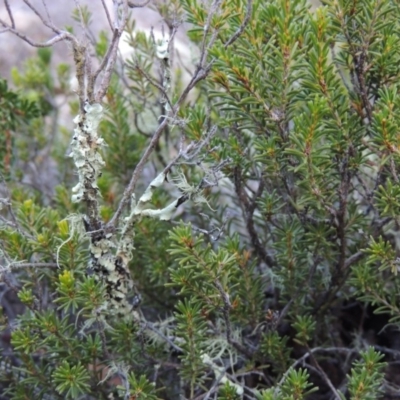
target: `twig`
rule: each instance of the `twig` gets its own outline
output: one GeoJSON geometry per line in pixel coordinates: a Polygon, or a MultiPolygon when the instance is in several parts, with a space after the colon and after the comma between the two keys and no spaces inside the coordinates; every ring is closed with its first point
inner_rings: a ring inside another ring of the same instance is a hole
{"type": "Polygon", "coordinates": [[[344,269],[347,270],[350,266],[354,264],[360,260],[364,257],[366,253],[363,251],[358,251],[358,252],[354,254],[347,259],[344,264],[344,269]]]}
{"type": "Polygon", "coordinates": [[[359,352],[356,350],[343,347],[331,347],[329,348],[317,347],[309,350],[302,356],[293,363],[287,370],[282,377],[278,383],[275,388],[275,395],[277,395],[280,388],[283,384],[291,371],[300,364],[304,363],[307,358],[311,355],[315,353],[321,352],[346,353],[354,353],[358,354],[359,352]]]}
{"type": "Polygon", "coordinates": [[[50,24],[53,25],[54,25],[51,19],[51,18],[47,5],[46,0],[42,0],[42,3],[46,13],[46,15],[50,24]]]}
{"type": "Polygon", "coordinates": [[[40,262],[36,263],[12,263],[5,267],[0,267],[0,272],[9,268],[13,269],[26,268],[54,268],[58,267],[57,263],[43,263],[40,262]]]}
{"type": "Polygon", "coordinates": [[[3,190],[5,191],[6,195],[6,199],[0,199],[0,203],[6,205],[9,213],[11,217],[14,228],[20,233],[20,229],[19,224],[11,204],[11,194],[8,188],[6,181],[3,176],[4,175],[0,174],[0,178],[3,183],[3,190]]]}
{"type": "Polygon", "coordinates": [[[260,183],[257,192],[251,202],[250,201],[242,185],[242,178],[240,170],[237,166],[234,171],[234,181],[235,189],[240,203],[246,220],[246,227],[248,232],[250,236],[251,242],[260,260],[262,260],[267,266],[271,267],[274,265],[274,261],[270,255],[268,254],[260,240],[254,225],[253,215],[256,207],[256,202],[258,198],[262,193],[264,189],[264,184],[262,180],[260,183]]]}
{"type": "Polygon", "coordinates": [[[12,12],[11,11],[10,5],[9,4],[9,0],[6,0],[4,1],[7,12],[10,19],[12,29],[13,28],[15,28],[15,23],[12,12]]]}
{"type": "Polygon", "coordinates": [[[239,351],[251,360],[253,353],[240,343],[232,338],[232,331],[230,319],[229,312],[232,307],[228,295],[224,290],[221,284],[217,278],[214,283],[215,286],[219,292],[224,305],[222,308],[222,311],[226,327],[226,337],[229,344],[230,344],[239,351]]]}
{"type": "Polygon", "coordinates": [[[128,0],[128,6],[131,8],[139,8],[144,7],[150,3],[150,0],[146,0],[142,3],[138,4],[133,2],[133,1],[128,0]]]}
{"type": "Polygon", "coordinates": [[[316,366],[316,368],[320,375],[331,390],[337,400],[341,400],[341,396],[340,395],[331,381],[327,375],[321,367],[316,359],[313,354],[313,352],[309,352],[310,356],[311,359],[316,366]]]}
{"type": "Polygon", "coordinates": [[[196,400],[199,399],[208,400],[212,394],[216,391],[221,381],[224,377],[224,374],[220,374],[220,376],[216,379],[211,387],[208,391],[209,392],[204,393],[202,396],[196,397],[196,400]]]}
{"type": "Polygon", "coordinates": [[[97,79],[100,74],[107,66],[111,58],[116,56],[116,53],[118,46],[120,35],[119,30],[114,28],[114,32],[112,40],[110,46],[109,46],[105,55],[99,66],[95,72],[90,78],[90,80],[88,86],[88,91],[92,93],[94,93],[94,87],[97,79]]]}
{"type": "Polygon", "coordinates": [[[111,230],[115,229],[118,225],[119,219],[124,209],[128,204],[130,200],[131,196],[135,189],[138,180],[148,159],[153,151],[160,137],[162,132],[168,123],[167,119],[164,119],[159,126],[153,135],[149,145],[146,149],[140,160],[136,166],[128,186],[125,190],[116,212],[107,225],[107,227],[111,230]]]}
{"type": "Polygon", "coordinates": [[[111,29],[112,30],[113,30],[113,26],[110,14],[109,13],[108,9],[105,3],[105,0],[101,0],[103,7],[104,10],[110,27],[111,29]]]}
{"type": "Polygon", "coordinates": [[[17,36],[24,41],[31,45],[31,46],[40,48],[49,47],[63,40],[75,41],[74,40],[72,36],[72,35],[67,32],[63,32],[54,37],[46,42],[37,42],[32,40],[26,36],[10,26],[7,25],[4,21],[0,19],[0,24],[5,27],[9,31],[17,36]]]}
{"type": "MultiPolygon", "coordinates": [[[[35,7],[31,4],[29,0],[23,0],[24,3],[34,12],[44,25],[50,29],[55,33],[59,34],[60,32],[60,30],[55,27],[52,23],[51,21],[47,21],[35,7]]],[[[48,13],[47,7],[45,7],[46,12],[48,13]]]]}
{"type": "Polygon", "coordinates": [[[117,58],[117,54],[119,41],[127,22],[128,18],[128,12],[127,5],[126,1],[123,1],[121,17],[121,21],[118,20],[119,13],[120,9],[116,6],[114,20],[115,18],[114,27],[114,32],[113,41],[108,50],[106,55],[102,61],[106,60],[106,62],[101,64],[98,70],[95,74],[94,81],[95,82],[99,73],[104,69],[103,76],[101,83],[95,98],[97,102],[101,102],[108,89],[110,82],[111,77],[115,64],[117,58]]]}
{"type": "Polygon", "coordinates": [[[168,104],[171,108],[171,110],[173,106],[169,98],[168,94],[163,86],[157,82],[153,79],[152,79],[150,75],[145,72],[137,63],[135,66],[137,71],[147,79],[149,83],[160,91],[164,97],[168,104]]]}
{"type": "Polygon", "coordinates": [[[142,328],[148,329],[160,336],[163,340],[171,346],[174,350],[179,352],[180,353],[184,353],[183,349],[177,345],[170,339],[159,330],[158,329],[154,327],[154,325],[149,322],[145,320],[143,320],[142,324],[141,322],[142,328]]]}

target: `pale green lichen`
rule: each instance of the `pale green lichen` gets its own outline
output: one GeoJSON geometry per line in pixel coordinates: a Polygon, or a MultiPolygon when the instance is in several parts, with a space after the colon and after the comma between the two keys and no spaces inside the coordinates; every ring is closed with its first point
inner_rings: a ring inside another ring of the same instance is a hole
{"type": "Polygon", "coordinates": [[[85,113],[77,116],[74,121],[77,126],[74,131],[74,135],[71,145],[71,151],[70,155],[74,160],[75,165],[77,169],[79,182],[71,191],[75,194],[71,197],[73,202],[80,202],[85,197],[94,201],[94,196],[92,191],[97,192],[98,188],[96,182],[101,173],[101,169],[105,164],[99,152],[99,148],[105,146],[104,140],[98,136],[97,131],[98,127],[103,115],[103,107],[99,104],[92,104],[86,103],[84,107],[85,113]]]}
{"type": "Polygon", "coordinates": [[[233,387],[236,392],[239,396],[243,395],[244,391],[243,387],[233,382],[225,376],[226,372],[225,368],[218,366],[212,359],[208,354],[202,354],[201,358],[203,363],[209,366],[210,366],[214,373],[216,378],[220,383],[221,384],[227,384],[232,387],[233,387]]]}
{"type": "MultiPolygon", "coordinates": [[[[104,140],[98,136],[97,130],[103,115],[103,107],[99,104],[93,104],[85,103],[84,112],[73,120],[77,125],[74,132],[70,155],[74,160],[77,169],[79,182],[73,189],[72,202],[78,202],[83,200],[96,201],[89,206],[89,212],[96,216],[96,202],[98,194],[97,180],[101,173],[102,168],[105,164],[98,150],[105,145],[104,140]]],[[[129,257],[124,257],[124,255],[114,254],[116,247],[111,234],[107,235],[102,232],[89,232],[91,236],[90,252],[91,256],[90,266],[96,278],[104,283],[106,291],[105,307],[131,319],[132,306],[128,300],[128,296],[133,288],[133,284],[128,267],[129,257]]]]}
{"type": "Polygon", "coordinates": [[[152,198],[155,189],[159,187],[165,182],[166,178],[166,176],[164,172],[162,172],[149,184],[147,188],[143,194],[140,198],[137,204],[134,208],[133,211],[134,215],[140,215],[144,208],[146,204],[150,202],[152,198]]]}
{"type": "Polygon", "coordinates": [[[197,204],[205,203],[212,211],[216,211],[211,208],[209,203],[203,194],[203,190],[202,187],[190,185],[186,178],[186,177],[183,173],[179,173],[173,180],[176,186],[194,203],[197,204]]]}
{"type": "MultiPolygon", "coordinates": [[[[134,284],[130,274],[128,265],[131,259],[134,246],[134,224],[143,217],[149,217],[161,220],[170,220],[174,212],[181,203],[189,199],[197,203],[206,201],[201,194],[202,188],[189,185],[184,175],[180,175],[176,182],[177,187],[183,192],[183,196],[175,200],[162,209],[153,209],[148,206],[152,199],[155,190],[161,186],[167,179],[167,172],[163,171],[152,180],[138,201],[132,195],[130,215],[124,221],[117,247],[111,234],[107,236],[102,230],[91,231],[91,242],[90,246],[91,260],[90,266],[94,273],[95,277],[104,283],[107,295],[106,300],[106,308],[114,310],[119,314],[127,318],[132,318],[133,306],[129,301],[129,297],[134,289],[134,284]]],[[[71,156],[74,160],[78,173],[79,182],[73,189],[72,201],[78,202],[84,199],[90,202],[94,201],[90,206],[96,211],[98,191],[96,182],[101,173],[102,168],[105,164],[98,150],[105,145],[104,140],[98,136],[97,130],[103,115],[103,107],[99,104],[90,105],[88,102],[84,107],[84,113],[76,117],[74,121],[77,125],[75,129],[71,149],[71,156]]],[[[168,51],[168,43],[164,42],[159,52],[160,56],[168,51]]]]}

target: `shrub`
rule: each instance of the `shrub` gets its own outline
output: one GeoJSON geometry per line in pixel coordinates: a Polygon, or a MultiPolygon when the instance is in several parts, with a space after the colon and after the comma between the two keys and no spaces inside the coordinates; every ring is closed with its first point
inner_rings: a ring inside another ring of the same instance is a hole
{"type": "Polygon", "coordinates": [[[74,28],[58,29],[29,2],[25,2],[56,35],[41,44],[16,30],[10,6],[6,0],[10,23],[0,21],[4,28],[36,47],[46,47],[20,69],[13,70],[14,90],[1,82],[2,169],[3,189],[0,238],[2,270],[2,373],[5,398],[166,399],[373,399],[398,395],[395,364],[399,354],[396,337],[399,320],[399,156],[400,102],[397,94],[400,63],[400,8],[395,0],[326,0],[315,10],[304,0],[224,0],[153,2],[168,31],[161,39],[133,32],[134,23],[127,9],[139,6],[130,1],[118,3],[111,34],[103,32],[96,38],[90,32],[91,11],[80,6],[72,15],[84,28],[84,38],[74,33],[74,28]],[[192,66],[175,63],[174,43],[180,20],[187,20],[194,57],[192,66]],[[51,46],[60,41],[68,41],[78,84],[76,95],[69,89],[70,67],[64,63],[53,70],[51,46]],[[72,141],[67,127],[61,127],[56,96],[63,97],[76,117],[72,141]],[[42,183],[46,172],[29,173],[30,164],[56,168],[58,185],[42,183]],[[133,54],[124,60],[118,59],[117,47],[124,30],[133,54]],[[188,83],[181,76],[192,70],[188,83]]]}

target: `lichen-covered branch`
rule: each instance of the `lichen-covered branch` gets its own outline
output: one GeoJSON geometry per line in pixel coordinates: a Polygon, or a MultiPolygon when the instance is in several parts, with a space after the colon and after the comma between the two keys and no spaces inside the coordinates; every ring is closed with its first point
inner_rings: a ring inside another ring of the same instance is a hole
{"type": "MultiPolygon", "coordinates": [[[[98,134],[98,128],[103,116],[103,108],[101,103],[108,89],[117,57],[119,42],[128,20],[128,9],[143,6],[148,3],[137,4],[127,0],[113,1],[113,15],[109,13],[104,1],[100,0],[112,32],[112,37],[104,56],[99,62],[97,69],[92,69],[92,44],[88,37],[88,31],[84,28],[84,37],[79,39],[74,34],[59,29],[53,24],[45,2],[43,15],[29,0],[23,1],[39,19],[55,36],[44,42],[36,41],[17,30],[9,1],[5,1],[10,23],[0,20],[0,25],[34,47],[47,47],[64,40],[71,43],[78,85],[77,92],[80,107],[79,114],[74,120],[76,126],[71,144],[71,153],[78,176],[78,182],[72,190],[72,201],[84,203],[86,207],[86,214],[82,217],[89,240],[90,262],[89,266],[97,280],[103,283],[107,294],[105,307],[110,311],[128,318],[132,317],[132,309],[139,301],[129,270],[129,266],[134,248],[134,226],[142,218],[147,217],[163,220],[171,219],[175,210],[188,199],[197,202],[206,200],[200,195],[204,188],[211,185],[205,178],[196,186],[189,185],[182,174],[175,183],[182,194],[161,209],[153,209],[148,206],[151,201],[154,190],[165,182],[171,168],[181,156],[186,160],[194,158],[215,133],[216,127],[200,142],[188,146],[185,153],[181,148],[178,157],[169,163],[166,169],[154,179],[136,203],[134,193],[143,169],[159,140],[163,131],[169,124],[176,125],[180,108],[195,85],[206,77],[210,70],[210,65],[206,65],[208,52],[215,40],[216,33],[209,39],[205,31],[200,63],[187,87],[183,90],[177,101],[173,104],[169,97],[171,82],[170,48],[173,35],[168,39],[164,38],[156,47],[156,56],[160,61],[162,73],[162,81],[160,85],[161,99],[166,115],[161,116],[160,123],[132,174],[131,180],[125,191],[115,214],[107,225],[103,224],[99,208],[99,192],[97,181],[105,164],[100,152],[101,148],[106,145],[104,141],[98,134]],[[131,205],[127,218],[122,219],[122,214],[130,201],[131,205]],[[117,235],[119,223],[122,228],[117,235]]],[[[208,20],[217,12],[221,5],[218,0],[213,7],[208,20]]],[[[81,11],[80,18],[85,19],[81,11]]],[[[79,1],[75,5],[80,8],[79,1]]]]}
{"type": "Polygon", "coordinates": [[[97,129],[103,114],[103,107],[99,104],[92,104],[86,103],[84,106],[84,112],[76,117],[74,121],[77,124],[71,145],[71,152],[70,156],[73,158],[78,174],[79,183],[72,189],[74,194],[72,198],[73,203],[83,201],[87,204],[90,229],[97,230],[101,228],[99,221],[100,221],[97,199],[98,195],[97,178],[100,176],[102,168],[105,164],[99,152],[99,148],[105,145],[104,140],[98,136],[97,129]]]}

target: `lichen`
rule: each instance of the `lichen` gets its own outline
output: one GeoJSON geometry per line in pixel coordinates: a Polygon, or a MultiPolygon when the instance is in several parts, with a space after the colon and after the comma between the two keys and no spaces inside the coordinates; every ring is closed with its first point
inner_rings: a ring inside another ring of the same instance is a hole
{"type": "Polygon", "coordinates": [[[97,130],[103,115],[103,107],[99,104],[92,104],[86,103],[84,106],[84,113],[77,116],[73,121],[77,126],[74,131],[73,139],[71,145],[71,152],[69,156],[73,158],[78,174],[78,183],[71,191],[75,194],[71,197],[73,202],[79,202],[86,198],[91,200],[95,200],[98,189],[96,182],[101,173],[102,168],[105,164],[98,150],[105,145],[104,140],[98,136],[97,130]]]}

